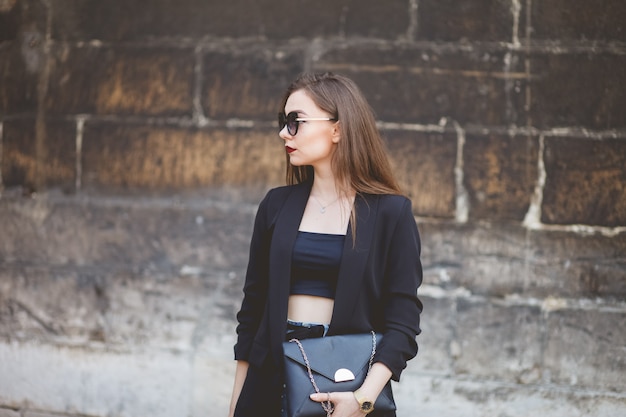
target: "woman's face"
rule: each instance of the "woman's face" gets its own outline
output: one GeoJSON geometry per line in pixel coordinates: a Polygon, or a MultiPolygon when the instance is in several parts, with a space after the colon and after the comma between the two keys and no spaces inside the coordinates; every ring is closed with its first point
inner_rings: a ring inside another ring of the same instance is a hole
{"type": "MultiPolygon", "coordinates": [[[[336,146],[339,140],[339,131],[337,122],[322,120],[311,120],[307,121],[300,121],[295,135],[290,135],[286,125],[278,134],[285,142],[285,149],[289,156],[291,165],[300,166],[310,165],[316,168],[330,167],[330,162],[336,146]]],[[[302,89],[291,94],[286,102],[284,111],[286,115],[296,111],[298,118],[330,118],[334,116],[322,111],[302,89]]]]}

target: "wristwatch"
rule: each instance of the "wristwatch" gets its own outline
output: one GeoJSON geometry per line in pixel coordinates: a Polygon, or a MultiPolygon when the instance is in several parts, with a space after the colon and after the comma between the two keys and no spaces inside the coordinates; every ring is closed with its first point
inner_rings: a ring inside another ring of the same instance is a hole
{"type": "Polygon", "coordinates": [[[369,399],[361,394],[358,389],[354,391],[354,395],[360,407],[360,411],[366,414],[368,414],[374,410],[374,402],[369,399]]]}

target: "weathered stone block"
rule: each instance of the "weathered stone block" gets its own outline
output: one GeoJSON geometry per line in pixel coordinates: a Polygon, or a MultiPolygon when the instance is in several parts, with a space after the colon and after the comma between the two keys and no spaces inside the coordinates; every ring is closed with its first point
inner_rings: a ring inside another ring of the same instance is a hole
{"type": "Polygon", "coordinates": [[[455,363],[456,372],[488,378],[496,378],[513,382],[538,382],[539,375],[537,371],[541,367],[542,355],[541,342],[542,338],[541,317],[542,312],[539,307],[508,305],[458,299],[456,333],[461,352],[455,363]]]}
{"type": "Polygon", "coordinates": [[[458,41],[462,42],[481,41],[490,41],[511,42],[513,36],[514,10],[511,0],[484,0],[468,2],[460,2],[453,0],[420,0],[418,6],[418,39],[441,41],[458,41]]]}
{"type": "Polygon", "coordinates": [[[507,295],[523,293],[529,295],[526,291],[528,276],[526,265],[526,231],[523,227],[507,224],[491,225],[487,224],[471,225],[463,225],[420,223],[419,226],[422,239],[422,259],[426,283],[440,286],[448,289],[465,288],[476,294],[503,297],[507,295]]]}
{"type": "Polygon", "coordinates": [[[15,0],[2,0],[0,6],[0,118],[4,114],[12,115],[17,113],[24,114],[33,114],[37,112],[38,92],[38,86],[40,74],[45,73],[46,63],[46,57],[44,49],[49,11],[46,2],[42,0],[19,1],[15,0]]]}
{"type": "Polygon", "coordinates": [[[228,2],[209,2],[201,0],[156,0],[148,10],[138,3],[119,0],[109,1],[105,4],[96,0],[53,0],[52,5],[53,10],[52,31],[54,39],[71,40],[142,40],[165,37],[200,38],[208,36],[231,37],[265,37],[273,39],[286,39],[294,37],[357,36],[367,36],[395,39],[405,34],[408,27],[408,6],[406,0],[389,0],[383,3],[374,0],[344,1],[323,0],[294,2],[290,1],[270,1],[236,0],[228,2]]]}
{"type": "Polygon", "coordinates": [[[83,185],[90,189],[115,189],[119,190],[144,189],[153,191],[176,190],[210,186],[214,187],[235,186],[263,188],[282,183],[284,176],[284,150],[275,130],[228,130],[222,129],[200,130],[160,126],[123,126],[104,123],[86,123],[83,141],[83,185]]]}
{"type": "Polygon", "coordinates": [[[8,187],[17,186],[23,187],[27,190],[33,190],[42,187],[60,187],[67,192],[75,189],[76,169],[76,128],[73,122],[49,120],[42,122],[37,126],[34,119],[16,119],[3,122],[2,153],[2,175],[3,185],[8,187]]]}
{"type": "Polygon", "coordinates": [[[348,48],[330,50],[314,62],[314,70],[328,70],[344,74],[354,79],[364,92],[379,118],[385,121],[421,123],[439,123],[442,117],[463,124],[497,125],[526,124],[526,116],[524,108],[526,77],[522,63],[516,54],[504,51],[473,49],[469,51],[429,50],[410,47],[400,47],[389,49],[356,46],[348,48]]]}
{"type": "Polygon", "coordinates": [[[15,0],[11,0],[9,1],[3,1],[0,5],[0,42],[16,39],[20,23],[21,11],[17,1],[15,0]]]}
{"type": "Polygon", "coordinates": [[[619,129],[626,127],[626,112],[622,111],[626,106],[626,79],[623,75],[623,69],[626,65],[626,56],[617,54],[585,53],[576,54],[534,54],[529,57],[532,76],[530,100],[530,112],[533,125],[541,128],[554,127],[584,127],[596,129],[619,129]]]}
{"type": "Polygon", "coordinates": [[[47,112],[55,114],[71,114],[92,113],[100,115],[133,115],[174,116],[191,115],[193,102],[192,93],[194,58],[192,49],[126,47],[122,48],[66,47],[59,46],[52,49],[49,87],[45,102],[47,112]]]}
{"type": "Polygon", "coordinates": [[[626,299],[626,232],[611,237],[598,234],[593,235],[570,233],[572,232],[533,231],[528,234],[528,270],[529,276],[526,291],[542,298],[549,297],[584,298],[593,299],[597,298],[621,300],[626,299]]]}
{"type": "Polygon", "coordinates": [[[446,289],[450,288],[454,288],[458,286],[458,277],[461,270],[460,249],[457,238],[462,232],[455,224],[439,224],[422,221],[418,225],[421,241],[421,261],[423,269],[424,279],[424,284],[436,286],[446,289]]]}
{"type": "Polygon", "coordinates": [[[524,266],[526,261],[524,256],[525,240],[525,232],[523,228],[512,225],[498,224],[494,225],[477,225],[470,228],[471,232],[461,237],[460,245],[462,249],[460,260],[462,265],[458,280],[461,287],[468,289],[473,293],[497,296],[525,293],[526,283],[528,277],[524,266]]]}
{"type": "Polygon", "coordinates": [[[0,417],[21,417],[19,413],[16,411],[10,409],[0,408],[0,417]]]}
{"type": "Polygon", "coordinates": [[[37,340],[63,344],[103,344],[120,348],[148,346],[171,349],[189,349],[214,333],[234,335],[234,318],[240,304],[255,206],[243,204],[222,205],[198,200],[152,200],[140,202],[117,198],[79,202],[74,198],[0,201],[0,257],[4,262],[0,270],[0,338],[4,340],[37,340]]]}
{"type": "Polygon", "coordinates": [[[304,68],[304,58],[301,51],[258,49],[242,53],[233,53],[211,52],[204,57],[204,65],[202,103],[208,117],[215,118],[253,118],[274,121],[284,92],[288,86],[304,68]]]}
{"type": "Polygon", "coordinates": [[[103,320],[103,309],[108,307],[103,284],[107,281],[101,276],[97,286],[95,278],[89,282],[86,276],[79,278],[76,271],[62,270],[51,270],[47,267],[38,267],[10,266],[5,264],[0,269],[0,339],[7,341],[19,339],[26,340],[55,340],[82,342],[92,339],[104,341],[103,320]]]}
{"type": "Polygon", "coordinates": [[[547,329],[544,359],[551,380],[557,383],[574,386],[592,388],[596,390],[607,390],[619,392],[623,392],[626,387],[624,377],[626,370],[626,357],[624,350],[626,343],[626,334],[623,330],[626,326],[626,313],[622,311],[616,311],[593,309],[561,310],[550,313],[547,319],[547,329]]]}
{"type": "Polygon", "coordinates": [[[452,370],[453,359],[451,350],[454,348],[451,345],[454,339],[454,314],[455,304],[454,300],[443,298],[436,298],[420,295],[420,298],[424,305],[424,312],[421,318],[421,325],[422,333],[417,339],[419,350],[417,357],[411,362],[412,366],[407,371],[412,373],[431,372],[440,372],[444,374],[450,374],[452,370]]]}
{"type": "Polygon", "coordinates": [[[224,322],[230,323],[233,334],[236,309],[232,297],[227,298],[223,289],[235,281],[224,274],[204,272],[191,274],[186,273],[184,266],[180,271],[140,272],[132,271],[133,265],[107,269],[95,267],[69,268],[12,265],[0,268],[0,339],[9,341],[16,340],[36,340],[55,344],[102,345],[124,349],[150,346],[169,349],[190,350],[196,332],[224,322]]]}
{"type": "Polygon", "coordinates": [[[522,221],[528,210],[537,181],[538,173],[538,143],[536,137],[526,136],[516,136],[494,135],[487,136],[467,135],[464,147],[463,161],[464,167],[464,184],[469,196],[469,218],[474,219],[483,219],[493,221],[503,220],[522,221]]]}
{"type": "Polygon", "coordinates": [[[457,144],[456,134],[448,134],[395,131],[385,131],[385,135],[394,172],[402,188],[412,200],[414,214],[421,216],[447,218],[454,218],[456,205],[455,200],[456,191],[454,170],[456,162],[457,144]]]}
{"type": "Polygon", "coordinates": [[[4,0],[0,2],[0,42],[8,40],[14,40],[34,34],[45,34],[48,14],[48,9],[44,1],[40,0],[19,1],[17,0],[4,0]]]}
{"type": "Polygon", "coordinates": [[[514,417],[528,417],[532,415],[539,415],[553,417],[585,417],[593,415],[595,417],[620,417],[626,410],[626,401],[621,395],[603,394],[593,390],[585,391],[567,390],[557,386],[513,384],[497,381],[474,378],[470,376],[450,377],[436,377],[426,374],[406,374],[399,384],[394,385],[394,394],[398,408],[398,417],[415,417],[417,409],[421,415],[444,417],[470,416],[475,417],[499,416],[514,417]]]}
{"type": "Polygon", "coordinates": [[[592,41],[626,41],[626,5],[623,1],[607,0],[602,0],[591,2],[584,0],[555,0],[551,1],[538,1],[532,2],[532,13],[531,18],[533,30],[532,37],[534,39],[559,41],[560,42],[581,41],[585,42],[592,41]]]}
{"type": "MultiPolygon", "coordinates": [[[[339,20],[339,34],[349,37],[368,37],[394,40],[405,36],[408,28],[410,19],[409,14],[409,6],[406,1],[400,0],[395,0],[382,2],[375,0],[356,1],[352,0],[339,2],[335,1],[329,1],[329,5],[336,7],[327,17],[328,20],[333,21],[339,20]]],[[[310,2],[314,8],[314,2],[310,2]]]]}
{"type": "Polygon", "coordinates": [[[37,105],[37,93],[38,73],[41,69],[42,65],[41,58],[41,51],[36,47],[32,48],[26,47],[27,54],[21,54],[21,45],[14,41],[0,45],[0,83],[0,116],[8,114],[23,113],[35,114],[37,105]]]}
{"type": "Polygon", "coordinates": [[[62,415],[70,410],[79,410],[79,415],[132,417],[137,416],[169,417],[179,415],[190,415],[192,380],[191,360],[188,353],[164,350],[137,350],[131,351],[99,349],[82,349],[75,347],[60,347],[37,343],[0,343],[0,357],[4,358],[0,363],[0,402],[13,402],[19,404],[28,404],[32,409],[25,411],[24,415],[31,417],[62,415]]]}
{"type": "Polygon", "coordinates": [[[197,274],[241,272],[245,267],[255,205],[209,204],[199,196],[186,204],[179,199],[165,200],[158,198],[134,204],[125,199],[82,201],[44,196],[36,199],[1,199],[0,204],[0,258],[7,262],[70,267],[96,267],[114,271],[144,271],[158,273],[177,274],[188,269],[197,274]]]}
{"type": "Polygon", "coordinates": [[[542,222],[553,224],[583,224],[613,227],[626,225],[626,142],[622,139],[607,139],[603,140],[572,138],[546,138],[544,160],[546,172],[546,180],[542,205],[542,222]]]}
{"type": "Polygon", "coordinates": [[[472,293],[504,297],[513,294],[519,294],[528,297],[545,298],[549,297],[622,299],[626,297],[626,234],[622,233],[612,237],[597,235],[582,235],[570,232],[530,231],[518,226],[481,224],[460,226],[448,224],[419,223],[419,227],[422,240],[422,261],[426,283],[450,289],[461,287],[469,289],[472,293]]]}
{"type": "Polygon", "coordinates": [[[26,410],[24,413],[24,417],[79,417],[78,415],[72,414],[63,413],[63,414],[56,413],[38,412],[39,411],[26,410]]]}

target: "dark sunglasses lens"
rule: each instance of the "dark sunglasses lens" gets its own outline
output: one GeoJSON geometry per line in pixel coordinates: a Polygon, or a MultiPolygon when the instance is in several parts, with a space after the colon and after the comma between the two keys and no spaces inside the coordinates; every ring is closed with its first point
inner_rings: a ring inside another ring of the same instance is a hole
{"type": "Polygon", "coordinates": [[[296,112],[292,112],[287,115],[283,113],[278,113],[278,119],[279,131],[283,129],[286,125],[289,134],[294,136],[297,132],[298,128],[297,114],[296,112]]]}
{"type": "Polygon", "coordinates": [[[298,128],[297,113],[293,112],[290,112],[286,117],[286,122],[288,131],[291,135],[295,135],[297,132],[298,128]]]}

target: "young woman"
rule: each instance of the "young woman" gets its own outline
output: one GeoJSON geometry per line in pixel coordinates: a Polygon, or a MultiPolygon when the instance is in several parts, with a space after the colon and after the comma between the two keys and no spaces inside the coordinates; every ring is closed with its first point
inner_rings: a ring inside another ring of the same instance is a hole
{"type": "MultiPolygon", "coordinates": [[[[287,89],[279,117],[280,138],[284,140],[287,162],[287,185],[269,191],[259,206],[252,237],[242,305],[238,316],[238,339],[235,347],[236,371],[230,414],[235,417],[284,416],[282,364],[283,358],[282,343],[288,338],[323,337],[327,335],[378,332],[384,335],[366,380],[356,392],[335,392],[313,395],[311,400],[320,402],[330,399],[334,406],[333,417],[363,416],[390,379],[398,381],[407,361],[417,354],[416,335],[420,333],[419,322],[422,305],[416,294],[422,279],[419,236],[409,200],[402,195],[392,173],[371,108],[354,82],[343,76],[326,73],[302,75],[287,89]]],[[[370,416],[395,416],[394,412],[385,414],[374,410],[370,416]]]]}

